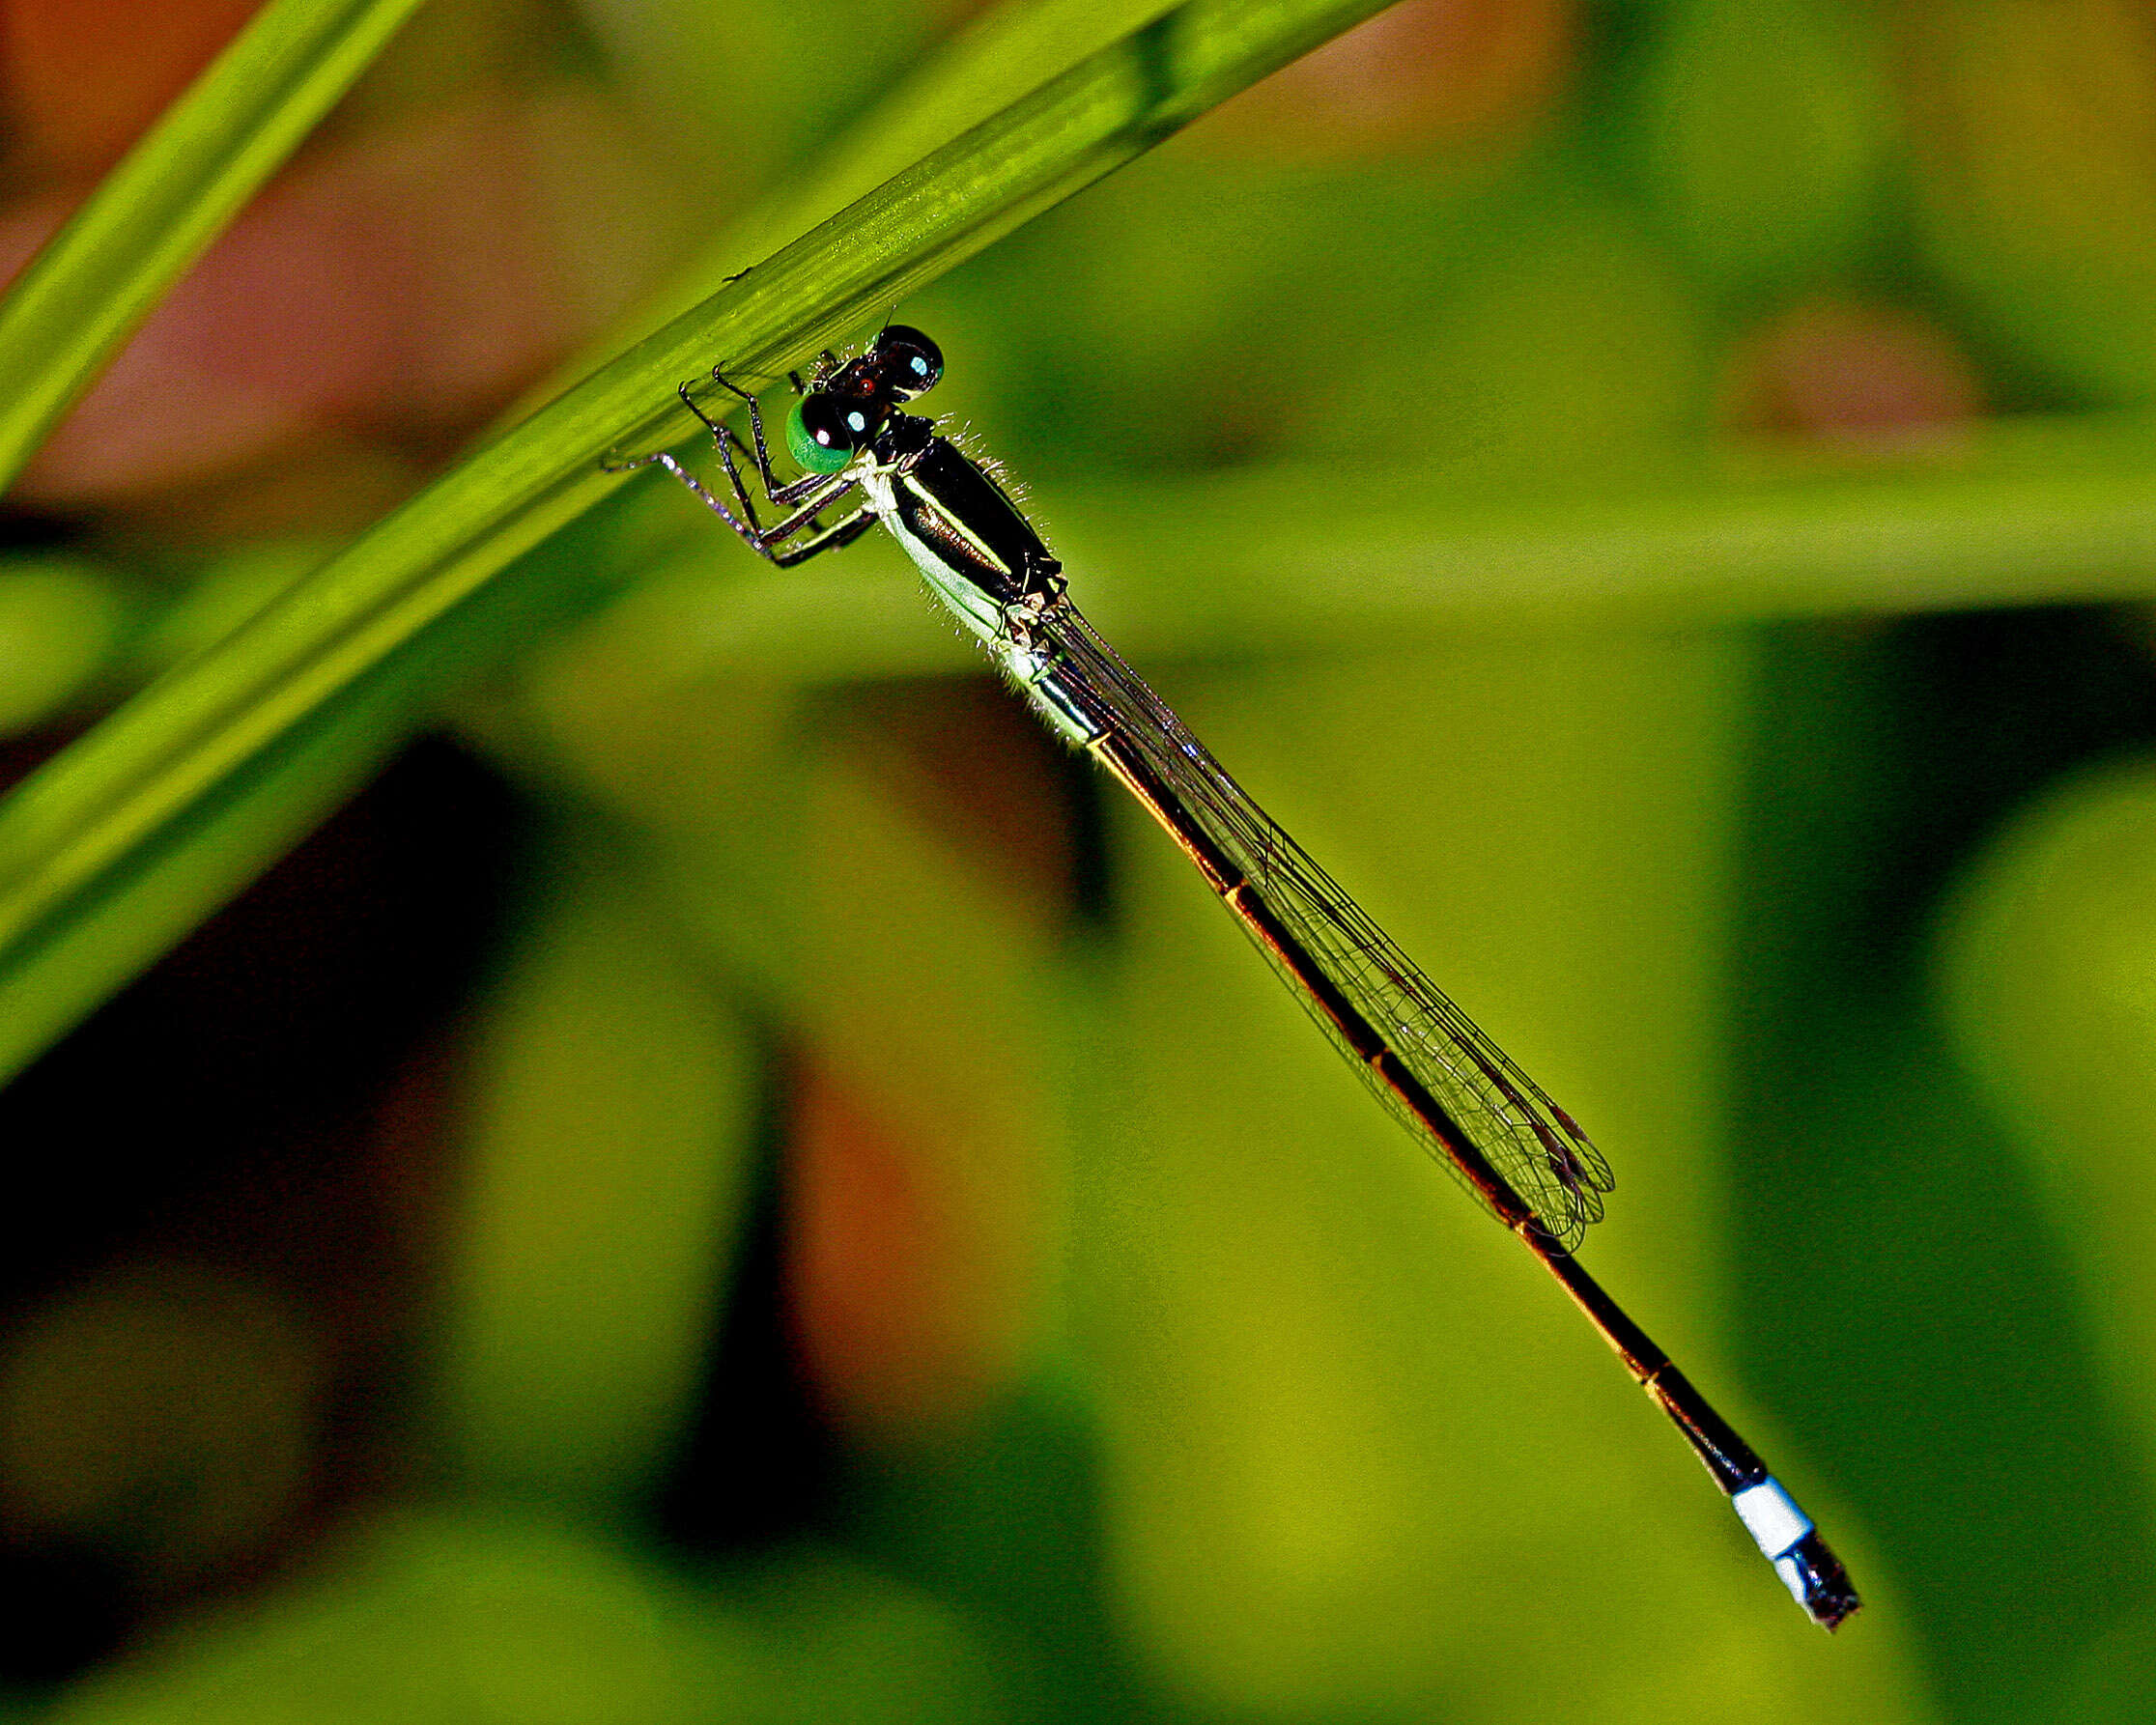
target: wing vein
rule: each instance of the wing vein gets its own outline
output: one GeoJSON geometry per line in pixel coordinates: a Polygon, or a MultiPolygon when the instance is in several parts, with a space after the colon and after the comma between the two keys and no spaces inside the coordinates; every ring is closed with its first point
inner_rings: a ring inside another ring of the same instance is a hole
{"type": "Polygon", "coordinates": [[[1162,816],[1185,819],[1241,876],[1336,990],[1443,1113],[1433,1121],[1358,1051],[1278,952],[1248,929],[1266,957],[1376,1094],[1487,1208],[1496,1208],[1445,1141],[1449,1122],[1529,1206],[1542,1232],[1570,1251],[1601,1216],[1614,1178],[1606,1161],[1581,1129],[1436,986],[1318,863],[1245,792],[1166,704],[1064,599],[1050,607],[1030,631],[1067,695],[1143,762],[1180,806],[1162,816]]]}

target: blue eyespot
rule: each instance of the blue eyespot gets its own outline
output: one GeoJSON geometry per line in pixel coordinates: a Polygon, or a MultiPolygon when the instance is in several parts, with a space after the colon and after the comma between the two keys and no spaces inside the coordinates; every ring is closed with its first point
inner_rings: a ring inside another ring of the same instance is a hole
{"type": "Polygon", "coordinates": [[[941,379],[945,361],[938,346],[922,332],[910,326],[894,325],[883,329],[869,353],[876,374],[894,399],[902,401],[927,391],[941,379]]]}

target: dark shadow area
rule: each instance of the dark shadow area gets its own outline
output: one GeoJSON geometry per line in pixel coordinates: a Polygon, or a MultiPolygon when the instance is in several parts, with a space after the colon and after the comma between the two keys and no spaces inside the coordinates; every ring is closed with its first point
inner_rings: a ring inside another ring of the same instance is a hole
{"type": "Polygon", "coordinates": [[[1869,633],[1828,624],[1774,629],[1767,640],[1734,981],[1737,1239],[1748,1374],[1805,1448],[1789,1472],[1826,1479],[1866,1520],[1929,1655],[1931,1680],[1953,1720],[2037,1718],[2084,1640],[2152,1581],[2141,1539],[2147,1486],[2126,1442],[2112,1427],[2064,1261],[2032,1199],[2019,1156],[1955,1067],[1932,1016],[1922,965],[1939,895],[1989,833],[2064,770],[2156,738],[2156,687],[2145,658],[2100,609],[2050,609],[1926,618],[1869,633]]]}
{"type": "Polygon", "coordinates": [[[1158,1703],[1133,1670],[1105,1596],[1098,1456],[1093,1431],[1077,1404],[1032,1386],[1011,1397],[929,1452],[855,1467],[845,1482],[838,1508],[850,1538],[879,1565],[952,1601],[981,1633],[998,1659],[1009,1718],[1032,1725],[1075,1725],[1086,1720],[1118,1719],[1139,1725],[1161,1716],[1158,1703]]]}
{"type": "Polygon", "coordinates": [[[788,1110],[782,1061],[774,1057],[764,1062],[767,1079],[751,1197],[744,1209],[744,1231],[698,1392],[689,1437],[654,1505],[658,1532],[669,1544],[705,1557],[755,1552],[829,1526],[832,1491],[842,1461],[837,1437],[819,1408],[791,1333],[784,1303],[786,1230],[780,1162],[788,1110]]]}
{"type": "MultiPolygon", "coordinates": [[[[422,740],[286,859],[0,1092],[0,1129],[14,1188],[0,1217],[0,1347],[9,1347],[84,1287],[159,1288],[171,1276],[222,1278],[296,1314],[322,1388],[302,1499],[224,1550],[172,1554],[159,1503],[0,1528],[0,1683],[58,1680],[106,1653],[151,1615],[270,1566],[312,1520],[394,1472],[411,1339],[428,1267],[423,1226],[441,1174],[441,1039],[495,954],[514,896],[524,817],[506,783],[457,747],[422,740]]],[[[189,1479],[153,1475],[139,1492],[185,1491],[189,1479]]],[[[139,1392],[154,1421],[161,1391],[139,1392]]],[[[13,766],[25,771],[36,749],[26,744],[13,766]]]]}

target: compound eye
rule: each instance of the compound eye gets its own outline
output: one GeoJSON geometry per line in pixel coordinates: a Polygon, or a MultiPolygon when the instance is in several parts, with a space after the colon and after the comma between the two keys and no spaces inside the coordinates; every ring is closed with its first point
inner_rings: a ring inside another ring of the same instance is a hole
{"type": "Polygon", "coordinates": [[[916,327],[893,325],[884,329],[874,344],[873,354],[877,373],[895,399],[903,401],[929,390],[941,378],[945,362],[938,345],[916,327]]]}
{"type": "Polygon", "coordinates": [[[819,390],[803,397],[792,410],[787,426],[789,451],[799,467],[813,473],[835,473],[842,470],[855,456],[871,442],[885,414],[876,403],[842,399],[819,390]]]}

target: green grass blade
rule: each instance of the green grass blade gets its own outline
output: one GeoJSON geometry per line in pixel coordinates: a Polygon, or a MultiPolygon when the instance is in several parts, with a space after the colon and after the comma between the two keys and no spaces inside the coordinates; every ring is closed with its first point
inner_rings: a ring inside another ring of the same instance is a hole
{"type": "Polygon", "coordinates": [[[769,375],[884,312],[890,303],[1169,135],[1228,96],[1377,10],[1382,0],[1192,0],[1103,49],[915,163],[477,452],[213,649],[160,680],[0,803],[0,1072],[12,1071],[229,893],[346,789],[426,694],[457,670],[514,644],[517,631],[487,616],[519,596],[490,591],[498,574],[622,483],[598,467],[609,448],[683,432],[671,386],[722,357],[735,372],[769,375]]]}
{"type": "MultiPolygon", "coordinates": [[[[1088,606],[1130,651],[1152,655],[1256,654],[1384,643],[1404,632],[1689,627],[1824,616],[1887,616],[2005,606],[2145,601],[2156,596],[2156,418],[2083,416],[1974,422],[1924,446],[1859,459],[1838,450],[1725,442],[1716,472],[1660,487],[1571,494],[1557,487],[1466,487],[1443,470],[1392,469],[1383,505],[1349,511],[1283,512],[1277,498],[1324,495],[1332,477],[1313,466],[1287,464],[1180,480],[1063,485],[1052,526],[1088,550],[1088,606]]],[[[755,571],[720,601],[772,625],[787,610],[773,582],[802,572],[755,571]]],[[[781,675],[792,655],[769,637],[762,644],[781,675]]],[[[730,641],[723,618],[706,619],[701,638],[730,641]]],[[[820,638],[815,618],[803,618],[804,643],[820,638]]]]}
{"type": "Polygon", "coordinates": [[[272,0],[139,143],[24,271],[0,308],[0,483],[10,481],[42,438],[152,308],[358,76],[419,0],[272,0]]]}
{"type": "Polygon", "coordinates": [[[669,287],[638,309],[612,347],[626,346],[712,294],[726,278],[812,228],[961,133],[1038,88],[1050,77],[1154,23],[1173,8],[1173,0],[1009,0],[976,18],[952,42],[877,101],[805,167],[722,227],[669,287]]]}
{"type": "MultiPolygon", "coordinates": [[[[1886,617],[1983,608],[2156,601],[2156,420],[2056,417],[1971,424],[1931,451],[1859,462],[1815,449],[1725,447],[1724,476],[1643,492],[1567,493],[1539,485],[1464,487],[1443,468],[1391,467],[1382,507],[1294,512],[1281,498],[1330,495],[1338,476],[1301,461],[1169,478],[1060,476],[1045,523],[1055,544],[1083,548],[1082,603],[1121,649],[1140,663],[1365,651],[1408,638],[1702,627],[1819,617],[1886,617]]],[[[617,656],[648,654],[675,679],[755,677],[809,685],[951,674],[979,665],[979,651],[922,602],[911,564],[865,548],[846,564],[742,570],[730,545],[689,520],[659,553],[652,577],[605,625],[617,656]]]]}
{"type": "MultiPolygon", "coordinates": [[[[346,688],[338,698],[301,716],[236,768],[206,781],[160,825],[143,830],[107,873],[67,898],[47,928],[13,945],[0,971],[0,1076],[13,1073],[255,878],[361,785],[425,720],[428,697],[493,646],[541,634],[559,619],[587,609],[607,590],[595,572],[594,542],[604,534],[610,552],[633,541],[636,523],[602,523],[596,514],[590,530],[580,524],[525,560],[516,582],[505,582],[410,647],[393,666],[346,688]]],[[[45,768],[65,789],[71,749],[45,768]]],[[[23,790],[48,781],[41,773],[23,790]]]]}

